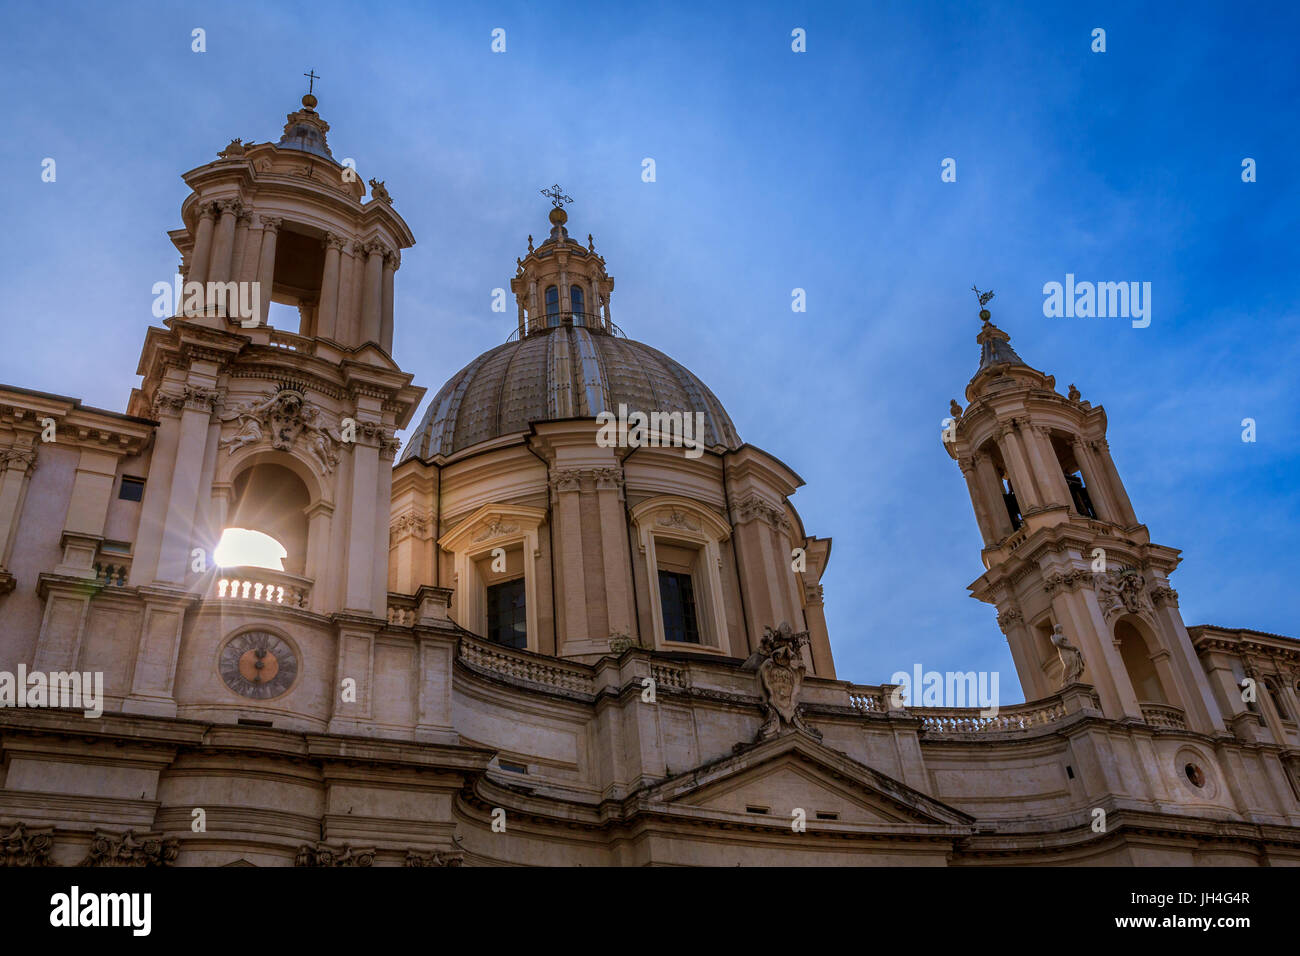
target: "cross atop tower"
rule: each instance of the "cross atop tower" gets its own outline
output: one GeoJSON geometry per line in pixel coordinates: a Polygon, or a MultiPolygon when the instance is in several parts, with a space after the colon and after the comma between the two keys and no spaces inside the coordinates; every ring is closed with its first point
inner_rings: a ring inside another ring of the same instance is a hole
{"type": "Polygon", "coordinates": [[[313,94],[314,80],[320,77],[314,73],[314,68],[308,73],[303,75],[309,78],[309,94],[313,94]]]}
{"type": "Polygon", "coordinates": [[[551,199],[552,203],[555,208],[560,208],[564,205],[573,202],[572,198],[564,194],[559,184],[555,184],[549,189],[544,189],[540,190],[541,194],[551,199]]]}

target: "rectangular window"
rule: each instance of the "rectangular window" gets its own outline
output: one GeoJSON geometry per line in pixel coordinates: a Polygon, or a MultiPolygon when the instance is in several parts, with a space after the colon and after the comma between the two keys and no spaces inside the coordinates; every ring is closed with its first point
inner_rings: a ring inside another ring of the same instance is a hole
{"type": "Polygon", "coordinates": [[[692,578],[689,574],[660,570],[658,575],[666,641],[701,644],[698,628],[692,578]]]}
{"type": "Polygon", "coordinates": [[[138,502],[142,500],[145,483],[144,479],[132,477],[124,476],[121,481],[119,492],[119,499],[138,502]]]}
{"type": "Polygon", "coordinates": [[[527,647],[525,585],[524,579],[513,580],[487,587],[488,619],[487,637],[489,641],[508,647],[522,649],[527,647]]]}

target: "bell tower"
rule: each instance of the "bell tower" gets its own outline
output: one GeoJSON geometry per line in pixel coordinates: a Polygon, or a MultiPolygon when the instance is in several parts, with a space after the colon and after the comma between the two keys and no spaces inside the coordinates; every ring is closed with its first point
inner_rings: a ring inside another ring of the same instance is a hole
{"type": "Polygon", "coordinates": [[[146,335],[129,412],[158,422],[149,458],[129,582],[145,598],[144,627],[125,710],[175,714],[177,660],[182,632],[201,645],[245,626],[287,636],[290,623],[334,628],[341,662],[348,652],[363,655],[387,616],[388,527],[396,431],[407,425],[423,393],[391,358],[394,329],[394,278],[402,251],[415,243],[384,184],[371,178],[369,198],[353,165],[334,159],[315,95],[309,92],[288,119],[278,142],[245,143],[235,138],[214,160],[183,175],[192,192],[182,205],[183,227],[169,234],[183,257],[174,311],[146,335]],[[238,538],[270,542],[272,560],[251,557],[238,538]]]}
{"type": "Polygon", "coordinates": [[[1055,378],[1028,366],[1011,346],[1009,335],[993,323],[987,305],[993,294],[977,292],[980,299],[980,366],[965,389],[966,409],[953,400],[942,437],[945,448],[962,470],[984,544],[982,557],[986,572],[969,586],[974,597],[996,607],[1027,701],[1052,696],[1068,681],[1066,654],[1052,640],[1057,628],[1082,655],[1085,665],[1080,682],[1094,685],[1105,716],[1212,733],[1224,731],[1222,715],[1186,631],[1169,578],[1179,562],[1179,551],[1151,542],[1147,527],[1139,522],[1109,450],[1105,410],[1086,401],[1072,384],[1064,397],[1055,390],[1055,378]]]}

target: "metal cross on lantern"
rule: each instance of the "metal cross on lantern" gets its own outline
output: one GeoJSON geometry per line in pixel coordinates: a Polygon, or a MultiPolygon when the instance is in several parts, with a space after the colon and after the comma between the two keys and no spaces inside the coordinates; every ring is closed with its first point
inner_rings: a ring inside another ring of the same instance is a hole
{"type": "Polygon", "coordinates": [[[309,94],[313,93],[314,79],[320,78],[319,76],[314,74],[314,68],[308,73],[303,75],[309,77],[309,94]]]}
{"type": "Polygon", "coordinates": [[[994,294],[992,290],[985,292],[981,292],[974,284],[971,289],[976,293],[981,308],[984,308],[987,304],[994,296],[994,294]]]}
{"type": "Polygon", "coordinates": [[[554,184],[550,189],[544,189],[540,190],[541,194],[551,199],[554,207],[559,208],[564,204],[571,203],[573,200],[562,192],[562,188],[558,184],[554,184]]]}

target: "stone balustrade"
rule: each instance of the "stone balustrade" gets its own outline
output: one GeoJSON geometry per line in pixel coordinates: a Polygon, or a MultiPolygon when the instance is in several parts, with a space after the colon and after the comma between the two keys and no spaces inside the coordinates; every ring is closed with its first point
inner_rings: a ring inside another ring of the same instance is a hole
{"type": "Polygon", "coordinates": [[[389,624],[398,627],[410,627],[416,624],[419,614],[419,605],[414,597],[389,593],[388,599],[387,618],[389,624]]]}
{"type": "Polygon", "coordinates": [[[1170,729],[1187,730],[1184,712],[1178,708],[1168,705],[1150,702],[1141,702],[1140,706],[1145,722],[1152,726],[1170,729]]]}
{"type": "Polygon", "coordinates": [[[213,584],[211,598],[221,601],[254,602],[296,608],[307,608],[312,584],[309,580],[286,573],[263,568],[249,567],[229,567],[219,569],[213,584]]]}
{"type": "Polygon", "coordinates": [[[99,584],[110,587],[125,587],[130,574],[130,562],[119,559],[107,560],[101,558],[94,566],[96,580],[99,584]]]}
{"type": "Polygon", "coordinates": [[[855,710],[868,713],[884,713],[886,710],[883,693],[880,687],[864,685],[851,685],[848,690],[850,706],[855,710]]]}
{"type": "Polygon", "coordinates": [[[458,653],[459,660],[473,670],[522,682],[542,688],[549,688],[595,696],[595,677],[585,665],[567,663],[527,652],[514,650],[462,635],[458,653]]]}
{"type": "Polygon", "coordinates": [[[1002,708],[992,715],[985,715],[980,708],[911,707],[906,710],[908,714],[921,719],[924,732],[929,736],[949,736],[953,735],[1019,732],[1049,725],[1066,717],[1066,709],[1060,695],[1050,698],[1002,708]]]}

